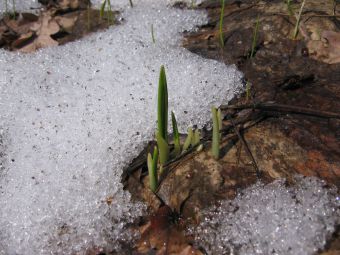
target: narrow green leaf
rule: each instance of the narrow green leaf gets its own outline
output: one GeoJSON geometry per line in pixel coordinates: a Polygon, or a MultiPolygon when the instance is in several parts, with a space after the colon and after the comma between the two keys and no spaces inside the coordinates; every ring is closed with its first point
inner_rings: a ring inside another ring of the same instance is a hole
{"type": "Polygon", "coordinates": [[[293,16],[293,11],[291,5],[291,0],[286,0],[287,9],[290,16],[293,16]]]}
{"type": "Polygon", "coordinates": [[[213,127],[212,146],[212,154],[215,159],[217,159],[219,158],[220,148],[219,150],[220,142],[220,135],[219,130],[220,132],[219,115],[217,109],[214,107],[212,107],[212,113],[213,127]]]}
{"type": "Polygon", "coordinates": [[[174,155],[176,156],[180,154],[181,150],[180,139],[178,129],[176,118],[174,112],[171,112],[172,125],[173,129],[174,149],[174,155]]]}
{"type": "Polygon", "coordinates": [[[303,1],[300,8],[297,18],[296,17],[297,21],[294,29],[293,38],[294,39],[296,39],[297,36],[299,31],[300,22],[303,9],[305,4],[305,0],[303,0],[303,1]]]}
{"type": "Polygon", "coordinates": [[[160,135],[165,141],[167,144],[168,138],[167,130],[168,126],[168,99],[167,82],[166,78],[165,69],[163,65],[162,64],[160,71],[159,79],[158,94],[158,131],[160,135]]]}
{"type": "Polygon", "coordinates": [[[156,136],[157,144],[159,148],[159,156],[160,162],[162,165],[166,163],[168,161],[169,157],[169,148],[168,144],[163,138],[158,131],[157,133],[156,131],[156,136]]]}
{"type": "Polygon", "coordinates": [[[218,108],[217,113],[218,123],[219,131],[222,130],[222,121],[221,110],[219,109],[218,108]]]}
{"type": "Polygon", "coordinates": [[[157,146],[154,147],[153,158],[150,153],[148,153],[147,162],[148,169],[149,175],[150,189],[154,192],[155,192],[158,186],[157,166],[158,158],[158,151],[157,146]]]}
{"type": "Polygon", "coordinates": [[[157,177],[157,169],[158,159],[159,155],[158,148],[157,146],[154,147],[153,156],[152,168],[154,169],[155,176],[157,181],[158,178],[157,177]]]}
{"type": "Polygon", "coordinates": [[[154,28],[152,23],[151,25],[151,31],[152,41],[155,45],[156,40],[155,42],[154,28]]]}
{"type": "Polygon", "coordinates": [[[221,47],[224,48],[224,43],[223,26],[224,11],[225,7],[225,0],[221,0],[221,11],[219,23],[219,35],[221,47]]]}
{"type": "Polygon", "coordinates": [[[108,5],[108,11],[107,13],[109,24],[112,25],[114,24],[114,14],[111,7],[111,3],[110,0],[106,0],[108,5]]]}
{"type": "Polygon", "coordinates": [[[15,0],[12,0],[13,16],[13,18],[16,19],[16,13],[15,0]]]}
{"type": "Polygon", "coordinates": [[[103,0],[105,1],[101,4],[100,13],[100,18],[102,19],[104,16],[105,8],[106,4],[106,0],[103,0]]]}
{"type": "Polygon", "coordinates": [[[200,133],[198,129],[196,129],[193,134],[192,142],[191,143],[192,147],[193,147],[199,144],[200,142],[200,133]]]}
{"type": "Polygon", "coordinates": [[[196,151],[198,152],[201,152],[203,149],[203,144],[201,144],[197,147],[196,151]]]}
{"type": "Polygon", "coordinates": [[[159,170],[159,175],[162,176],[164,171],[163,165],[160,165],[159,170]]]}
{"type": "Polygon", "coordinates": [[[250,58],[253,58],[255,53],[255,50],[257,42],[257,37],[259,26],[259,16],[257,16],[257,19],[254,32],[253,35],[252,46],[250,56],[250,58]]]}
{"type": "Polygon", "coordinates": [[[246,85],[246,101],[248,102],[250,98],[250,84],[247,80],[246,85]]]}
{"type": "Polygon", "coordinates": [[[188,129],[188,134],[183,146],[183,152],[187,150],[191,144],[191,141],[193,137],[193,131],[191,127],[189,128],[188,129]]]}

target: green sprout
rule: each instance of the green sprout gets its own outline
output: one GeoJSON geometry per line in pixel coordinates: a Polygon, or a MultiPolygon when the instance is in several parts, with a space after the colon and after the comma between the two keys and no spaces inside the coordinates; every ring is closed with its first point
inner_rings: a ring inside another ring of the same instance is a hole
{"type": "Polygon", "coordinates": [[[196,128],[193,134],[193,136],[191,142],[191,146],[193,147],[197,146],[200,142],[201,135],[200,134],[199,130],[197,129],[196,128]]]}
{"type": "Polygon", "coordinates": [[[161,164],[165,164],[167,161],[169,157],[168,134],[168,98],[167,83],[165,69],[163,65],[161,67],[159,79],[158,94],[158,107],[157,111],[158,121],[158,129],[156,133],[156,137],[157,141],[159,147],[160,159],[161,164]]]}
{"type": "Polygon", "coordinates": [[[305,0],[303,0],[303,1],[300,8],[297,18],[297,20],[294,30],[293,35],[293,39],[297,39],[296,38],[298,34],[300,24],[302,12],[305,4],[305,0]]]}
{"type": "Polygon", "coordinates": [[[258,15],[257,19],[254,32],[253,37],[252,46],[250,56],[250,58],[253,58],[255,53],[256,43],[257,45],[257,40],[259,25],[259,17],[258,15]]]}
{"type": "Polygon", "coordinates": [[[247,80],[246,85],[246,101],[249,101],[250,97],[250,93],[251,85],[247,80]]]}
{"type": "Polygon", "coordinates": [[[188,129],[188,134],[186,139],[185,140],[183,147],[183,152],[187,151],[189,147],[191,144],[192,139],[194,134],[193,131],[193,130],[190,126],[188,129]]]}
{"type": "Polygon", "coordinates": [[[5,0],[5,15],[8,15],[8,2],[7,1],[9,0],[5,0]]]}
{"type": "Polygon", "coordinates": [[[150,152],[149,154],[148,152],[147,162],[149,177],[150,185],[150,189],[154,192],[155,192],[158,186],[157,166],[158,158],[158,151],[157,146],[155,146],[153,152],[153,157],[150,152]]]}
{"type": "Polygon", "coordinates": [[[162,64],[160,71],[159,79],[158,94],[158,113],[157,111],[158,117],[158,131],[162,138],[166,141],[167,141],[168,136],[167,132],[168,122],[168,98],[167,83],[165,69],[163,65],[162,64]]]}
{"type": "Polygon", "coordinates": [[[163,165],[168,161],[169,157],[169,146],[166,140],[161,136],[159,132],[156,132],[156,136],[157,144],[159,148],[159,156],[160,164],[163,165]]]}
{"type": "Polygon", "coordinates": [[[103,19],[105,12],[105,8],[107,4],[107,17],[109,24],[113,24],[114,22],[114,16],[111,6],[110,0],[104,0],[101,6],[100,13],[100,18],[103,19]]]}
{"type": "Polygon", "coordinates": [[[195,8],[195,0],[191,0],[191,8],[195,8]]]}
{"type": "Polygon", "coordinates": [[[291,4],[291,0],[286,0],[287,9],[290,16],[293,16],[293,12],[291,4]]]}
{"type": "Polygon", "coordinates": [[[173,132],[174,148],[174,156],[176,156],[180,154],[181,150],[180,139],[177,124],[176,118],[174,112],[171,112],[171,116],[172,122],[173,132]]]}
{"type": "Polygon", "coordinates": [[[155,45],[155,41],[154,30],[153,24],[151,24],[151,31],[152,41],[155,45]]]}
{"type": "Polygon", "coordinates": [[[224,48],[224,43],[223,26],[223,22],[224,12],[225,4],[225,0],[221,0],[221,11],[219,23],[219,35],[221,47],[224,48]]]}
{"type": "Polygon", "coordinates": [[[215,159],[218,159],[220,155],[220,143],[221,137],[220,130],[222,129],[222,125],[221,112],[219,108],[218,110],[214,107],[212,107],[212,114],[213,126],[212,145],[212,154],[215,159]]]}
{"type": "Polygon", "coordinates": [[[9,16],[8,17],[16,19],[16,11],[15,0],[12,0],[12,10],[13,8],[12,13],[13,11],[12,15],[9,11],[8,4],[8,0],[5,0],[5,16],[9,16]]]}
{"type": "Polygon", "coordinates": [[[91,21],[90,13],[91,9],[90,8],[90,4],[88,4],[87,7],[87,30],[90,31],[91,27],[90,21],[91,21]]]}

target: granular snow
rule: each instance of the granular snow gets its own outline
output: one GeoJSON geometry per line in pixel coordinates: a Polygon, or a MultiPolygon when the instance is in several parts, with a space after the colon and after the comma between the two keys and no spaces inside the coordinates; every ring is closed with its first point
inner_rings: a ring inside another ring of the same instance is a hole
{"type": "Polygon", "coordinates": [[[203,220],[195,230],[197,243],[202,245],[210,254],[232,254],[249,255],[260,254],[311,255],[324,248],[327,241],[340,223],[340,198],[335,187],[326,187],[325,182],[313,177],[304,178],[298,175],[295,186],[287,187],[284,180],[278,180],[268,185],[259,183],[243,191],[232,201],[223,201],[220,205],[207,209],[203,214],[203,220]]]}
{"type": "MultiPolygon", "coordinates": [[[[227,66],[216,61],[204,59],[180,47],[181,34],[207,22],[206,12],[170,8],[166,1],[152,0],[134,1],[136,7],[130,8],[127,0],[126,9],[122,11],[123,24],[93,35],[85,39],[62,46],[44,49],[32,54],[11,53],[0,49],[0,150],[0,171],[0,254],[71,254],[95,246],[110,249],[119,249],[118,240],[129,240],[124,226],[141,214],[144,205],[130,203],[130,195],[122,189],[121,178],[122,170],[140,152],[147,141],[154,136],[156,115],[156,99],[159,67],[164,64],[167,72],[169,96],[169,108],[175,111],[182,132],[191,124],[203,125],[210,119],[210,107],[229,100],[241,89],[241,73],[233,66],[227,66]],[[154,28],[156,43],[152,43],[151,24],[154,28]],[[112,199],[112,204],[106,203],[106,199],[112,199]]],[[[25,1],[17,2],[18,9],[25,1]]]]}

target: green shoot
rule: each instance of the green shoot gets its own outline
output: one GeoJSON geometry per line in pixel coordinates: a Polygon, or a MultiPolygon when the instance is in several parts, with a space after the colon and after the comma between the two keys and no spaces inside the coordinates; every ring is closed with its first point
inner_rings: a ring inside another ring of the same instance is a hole
{"type": "Polygon", "coordinates": [[[174,154],[175,156],[179,155],[181,151],[180,140],[177,124],[176,118],[174,112],[171,112],[172,123],[174,140],[174,154]]]}
{"type": "Polygon", "coordinates": [[[225,4],[225,0],[221,0],[221,5],[222,3],[221,10],[221,11],[219,23],[219,35],[221,47],[224,48],[224,43],[223,26],[223,22],[224,12],[225,4]]]}
{"type": "Polygon", "coordinates": [[[90,4],[88,4],[87,7],[87,30],[90,31],[91,27],[90,21],[91,17],[90,19],[90,13],[91,9],[90,8],[90,4]]]}
{"type": "Polygon", "coordinates": [[[169,148],[168,144],[160,134],[159,132],[156,132],[156,136],[157,144],[159,148],[159,154],[160,164],[163,165],[168,161],[169,157],[169,148]]]}
{"type": "Polygon", "coordinates": [[[188,129],[188,134],[183,146],[183,152],[187,151],[189,147],[191,144],[191,143],[193,136],[193,131],[191,127],[189,128],[188,129]]]}
{"type": "Polygon", "coordinates": [[[148,170],[149,174],[150,188],[153,192],[155,192],[158,186],[157,166],[158,158],[158,151],[157,146],[154,147],[153,156],[151,156],[151,153],[148,153],[147,162],[148,170]]]}
{"type": "Polygon", "coordinates": [[[204,147],[203,148],[203,144],[201,144],[197,147],[196,151],[199,152],[201,152],[202,151],[204,147]]]}
{"type": "Polygon", "coordinates": [[[155,45],[155,41],[154,30],[153,24],[151,24],[151,31],[152,41],[155,45]]]}
{"type": "Polygon", "coordinates": [[[156,133],[156,136],[158,147],[159,145],[160,162],[162,165],[166,163],[169,158],[168,134],[168,98],[167,83],[165,69],[163,65],[162,65],[160,70],[158,90],[158,104],[157,108],[158,124],[158,129],[156,133]]]}
{"type": "Polygon", "coordinates": [[[219,131],[223,130],[222,129],[222,120],[221,111],[222,110],[218,109],[217,114],[219,127],[219,131]]]}
{"type": "Polygon", "coordinates": [[[212,107],[212,111],[213,127],[212,146],[212,154],[215,159],[217,159],[219,158],[220,150],[220,140],[221,138],[220,131],[222,127],[221,112],[222,111],[218,110],[214,107],[212,107]]]}
{"type": "Polygon", "coordinates": [[[200,143],[200,133],[198,129],[196,129],[193,134],[192,140],[191,142],[191,146],[194,147],[200,143]]]}
{"type": "Polygon", "coordinates": [[[287,9],[290,16],[293,16],[293,12],[291,4],[291,0],[286,0],[287,9]]]}
{"type": "Polygon", "coordinates": [[[5,15],[8,15],[8,2],[7,1],[9,0],[5,0],[5,15]]]}
{"type": "Polygon", "coordinates": [[[195,0],[191,0],[191,8],[195,8],[195,0]]]}
{"type": "Polygon", "coordinates": [[[101,3],[100,14],[100,18],[103,19],[105,11],[106,3],[108,1],[104,0],[102,4],[101,3]]]}
{"type": "Polygon", "coordinates": [[[165,69],[163,65],[161,67],[159,79],[158,94],[158,131],[159,135],[165,140],[166,144],[168,140],[167,127],[168,129],[168,98],[167,83],[165,69]]]}
{"type": "Polygon", "coordinates": [[[107,17],[109,24],[113,25],[112,24],[114,23],[114,16],[111,6],[110,0],[104,0],[101,6],[100,11],[100,18],[103,19],[105,12],[105,8],[107,4],[107,17]]]}
{"type": "Polygon", "coordinates": [[[293,35],[293,39],[297,39],[296,38],[298,34],[300,23],[302,12],[305,4],[305,0],[303,0],[303,1],[300,8],[297,18],[297,20],[294,30],[293,35]]]}
{"type": "Polygon", "coordinates": [[[13,16],[13,18],[16,19],[16,13],[15,0],[12,0],[13,16]]]}
{"type": "Polygon", "coordinates": [[[108,1],[108,14],[109,24],[113,24],[114,22],[114,16],[112,11],[111,6],[110,0],[106,0],[108,1]]]}
{"type": "Polygon", "coordinates": [[[246,85],[246,101],[248,102],[250,98],[250,90],[251,86],[249,82],[247,80],[246,85]]]}
{"type": "Polygon", "coordinates": [[[257,19],[254,32],[253,37],[252,46],[250,56],[250,58],[253,58],[255,53],[255,50],[257,42],[257,37],[259,26],[259,17],[258,15],[257,19]]]}

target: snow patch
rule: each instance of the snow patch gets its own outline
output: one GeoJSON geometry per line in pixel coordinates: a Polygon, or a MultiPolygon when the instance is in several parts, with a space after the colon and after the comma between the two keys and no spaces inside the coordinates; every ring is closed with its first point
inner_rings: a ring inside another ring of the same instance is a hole
{"type": "Polygon", "coordinates": [[[340,198],[335,187],[327,187],[325,182],[313,177],[305,177],[297,176],[295,186],[287,187],[284,180],[278,180],[268,185],[258,183],[244,190],[232,201],[223,201],[221,205],[210,208],[203,213],[203,220],[193,232],[197,235],[195,240],[206,249],[209,254],[234,254],[247,255],[260,254],[311,255],[324,248],[327,240],[332,234],[340,223],[340,198]]]}

